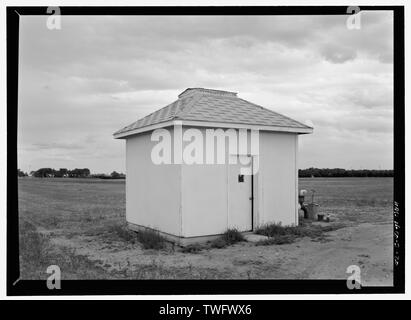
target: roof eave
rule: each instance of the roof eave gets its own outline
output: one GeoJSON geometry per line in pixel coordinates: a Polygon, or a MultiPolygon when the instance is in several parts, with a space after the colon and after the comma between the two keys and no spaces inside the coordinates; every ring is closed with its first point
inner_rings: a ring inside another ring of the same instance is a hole
{"type": "Polygon", "coordinates": [[[313,133],[313,128],[307,126],[305,127],[295,127],[283,126],[261,125],[256,125],[237,123],[210,122],[208,121],[200,121],[182,120],[182,124],[187,126],[202,127],[226,128],[241,129],[250,129],[263,131],[284,132],[302,134],[313,133]]]}
{"type": "Polygon", "coordinates": [[[301,134],[308,134],[313,133],[313,127],[295,127],[279,126],[257,125],[234,123],[211,122],[207,121],[181,120],[171,120],[131,130],[124,132],[117,132],[113,134],[115,139],[124,139],[130,136],[150,131],[157,129],[175,125],[191,126],[196,127],[205,127],[222,128],[245,129],[265,131],[279,132],[301,134]]]}
{"type": "Polygon", "coordinates": [[[123,132],[115,132],[112,136],[116,139],[123,139],[129,137],[129,136],[145,132],[153,130],[170,126],[174,125],[175,121],[171,120],[167,121],[166,121],[146,126],[123,132]]]}

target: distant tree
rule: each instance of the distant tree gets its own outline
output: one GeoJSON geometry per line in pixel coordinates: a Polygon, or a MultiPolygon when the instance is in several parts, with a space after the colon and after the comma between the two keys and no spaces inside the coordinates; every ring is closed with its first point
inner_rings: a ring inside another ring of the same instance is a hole
{"type": "Polygon", "coordinates": [[[90,170],[87,168],[81,169],[75,168],[75,169],[68,171],[69,178],[70,177],[88,177],[90,174],[90,170]]]}
{"type": "Polygon", "coordinates": [[[68,169],[64,168],[60,168],[59,170],[55,172],[55,177],[64,177],[68,175],[68,169]]]}
{"type": "Polygon", "coordinates": [[[55,170],[51,168],[41,168],[34,172],[34,176],[37,177],[42,177],[40,178],[49,177],[54,177],[55,173],[55,170]]]}
{"type": "Polygon", "coordinates": [[[18,178],[19,177],[24,177],[28,176],[28,174],[24,172],[19,169],[17,169],[18,178]]]}
{"type": "Polygon", "coordinates": [[[114,171],[109,175],[113,178],[119,178],[120,176],[120,174],[118,172],[114,171]]]}
{"type": "Polygon", "coordinates": [[[89,177],[90,175],[90,170],[87,168],[80,169],[78,168],[71,170],[69,170],[65,168],[61,168],[57,170],[50,168],[41,168],[36,171],[32,171],[30,174],[35,177],[85,177],[89,177]]]}
{"type": "Polygon", "coordinates": [[[355,170],[347,170],[340,168],[332,168],[334,169],[326,168],[320,169],[311,167],[306,169],[299,169],[299,177],[393,177],[394,175],[393,170],[369,170],[365,169],[355,170]]]}

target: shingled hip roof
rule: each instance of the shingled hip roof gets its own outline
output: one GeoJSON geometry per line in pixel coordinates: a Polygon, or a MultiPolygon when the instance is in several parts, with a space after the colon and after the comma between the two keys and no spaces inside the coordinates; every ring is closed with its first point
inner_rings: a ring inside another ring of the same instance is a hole
{"type": "Polygon", "coordinates": [[[237,93],[224,91],[200,88],[188,88],[179,95],[177,100],[170,104],[125,127],[114,133],[114,138],[124,138],[128,136],[161,127],[172,125],[176,121],[180,121],[180,123],[195,126],[223,127],[240,128],[253,128],[262,130],[291,132],[296,133],[311,133],[314,129],[310,127],[290,118],[237,97],[237,93]]]}

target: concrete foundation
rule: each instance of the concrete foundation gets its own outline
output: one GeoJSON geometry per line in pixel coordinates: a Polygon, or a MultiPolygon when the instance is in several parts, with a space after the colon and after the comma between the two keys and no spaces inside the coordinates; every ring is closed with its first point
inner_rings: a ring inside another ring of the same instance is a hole
{"type": "MultiPolygon", "coordinates": [[[[222,234],[202,236],[190,237],[181,237],[170,234],[146,227],[131,223],[127,223],[130,230],[137,232],[151,230],[157,232],[168,241],[176,244],[183,247],[193,244],[202,244],[218,239],[222,234]]],[[[258,240],[261,240],[261,237],[267,238],[267,237],[256,235],[251,232],[242,232],[248,242],[248,239],[255,240],[254,236],[258,237],[258,240]]]]}

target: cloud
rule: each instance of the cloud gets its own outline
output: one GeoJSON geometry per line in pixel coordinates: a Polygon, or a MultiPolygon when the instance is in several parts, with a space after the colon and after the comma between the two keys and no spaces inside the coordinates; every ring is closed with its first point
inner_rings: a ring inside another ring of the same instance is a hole
{"type": "Polygon", "coordinates": [[[49,149],[55,150],[59,149],[66,150],[78,150],[84,148],[81,146],[73,142],[68,142],[63,143],[59,142],[53,142],[49,143],[45,142],[47,143],[34,143],[32,146],[33,149],[38,150],[51,150],[49,149]]]}
{"type": "Polygon", "coordinates": [[[329,45],[325,46],[321,49],[321,53],[326,60],[331,62],[334,63],[342,63],[346,62],[350,60],[353,60],[357,57],[357,53],[354,49],[341,46],[340,46],[333,44],[334,45],[329,45]]]}

